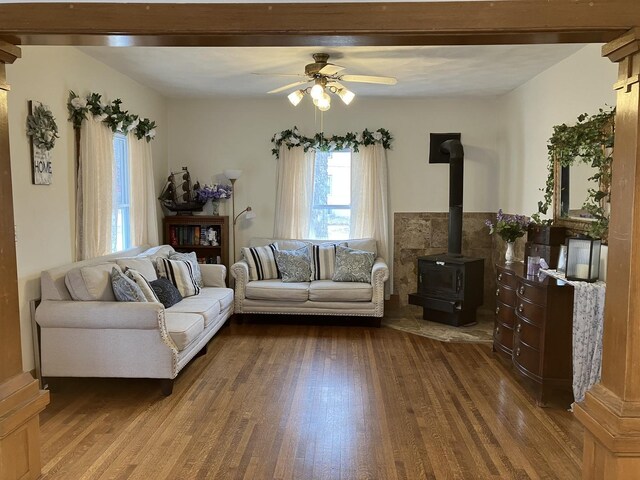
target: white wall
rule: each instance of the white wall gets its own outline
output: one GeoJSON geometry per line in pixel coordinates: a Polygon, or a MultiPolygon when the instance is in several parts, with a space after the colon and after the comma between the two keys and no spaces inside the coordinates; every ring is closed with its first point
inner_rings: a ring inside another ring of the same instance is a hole
{"type": "MultiPolygon", "coordinates": [[[[500,139],[503,168],[500,175],[500,204],[504,210],[529,215],[537,211],[537,202],[543,199],[543,194],[539,189],[544,187],[547,174],[547,142],[553,132],[553,126],[564,123],[575,124],[577,117],[583,113],[593,114],[606,105],[615,106],[615,97],[613,86],[617,78],[617,65],[600,56],[601,45],[588,45],[576,53],[543,72],[525,84],[501,98],[502,115],[504,128],[500,139]]],[[[550,208],[549,215],[554,214],[550,208]]]]}
{"type": "Polygon", "coordinates": [[[106,101],[122,98],[123,107],[133,113],[156,120],[159,125],[156,140],[152,143],[157,183],[161,184],[167,168],[166,137],[167,128],[165,100],[155,92],[108,67],[72,47],[22,47],[22,58],[7,67],[7,78],[12,87],[9,96],[9,118],[12,179],[17,245],[17,255],[23,359],[23,369],[28,370],[34,369],[29,301],[40,297],[39,277],[42,270],[72,262],[74,257],[74,136],[71,123],[67,121],[66,103],[69,89],[83,95],[90,92],[101,93],[106,101]],[[37,100],[49,106],[55,116],[60,136],[53,151],[53,178],[50,186],[32,185],[29,143],[25,133],[28,100],[37,100]]]}
{"type": "MultiPolygon", "coordinates": [[[[497,145],[499,126],[496,98],[415,99],[387,99],[357,97],[349,107],[343,106],[338,98],[334,99],[331,109],[324,115],[324,130],[327,135],[384,127],[395,137],[392,148],[388,151],[391,233],[393,229],[393,212],[448,212],[448,165],[428,165],[429,132],[461,132],[465,151],[465,211],[495,211],[498,207],[498,192],[494,184],[500,170],[497,145]]],[[[174,169],[187,165],[193,177],[205,183],[225,180],[221,175],[225,168],[240,168],[244,173],[236,184],[236,213],[250,204],[258,215],[254,220],[238,222],[237,247],[245,245],[251,237],[269,237],[273,235],[276,161],[272,154],[270,140],[273,134],[296,125],[304,135],[313,136],[320,128],[320,119],[315,117],[309,97],[294,108],[282,94],[272,98],[177,100],[169,100],[169,165],[174,169]]],[[[230,215],[231,205],[226,204],[226,212],[230,215]]]]}

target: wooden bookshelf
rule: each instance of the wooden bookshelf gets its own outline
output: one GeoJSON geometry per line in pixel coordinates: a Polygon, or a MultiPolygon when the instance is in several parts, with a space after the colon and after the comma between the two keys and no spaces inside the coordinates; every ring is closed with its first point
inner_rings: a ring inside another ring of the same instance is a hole
{"type": "Polygon", "coordinates": [[[180,215],[163,217],[163,227],[164,243],[170,245],[178,252],[195,252],[200,263],[224,264],[229,269],[229,216],[180,215]],[[208,229],[214,229],[218,245],[211,245],[207,237],[208,229]]]}

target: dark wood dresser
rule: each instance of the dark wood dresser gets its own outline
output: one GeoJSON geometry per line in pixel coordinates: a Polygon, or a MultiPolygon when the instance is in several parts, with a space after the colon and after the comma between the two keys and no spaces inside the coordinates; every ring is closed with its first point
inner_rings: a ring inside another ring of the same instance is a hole
{"type": "Polygon", "coordinates": [[[511,265],[497,264],[496,308],[493,349],[512,362],[515,370],[521,375],[532,381],[536,395],[536,403],[541,406],[545,405],[549,393],[554,389],[571,391],[572,375],[572,333],[573,287],[565,282],[543,274],[539,277],[526,276],[526,266],[520,262],[511,265]]]}

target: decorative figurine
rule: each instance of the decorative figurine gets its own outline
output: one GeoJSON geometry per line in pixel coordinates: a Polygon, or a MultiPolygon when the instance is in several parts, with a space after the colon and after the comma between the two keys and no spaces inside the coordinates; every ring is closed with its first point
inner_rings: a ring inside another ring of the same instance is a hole
{"type": "Polygon", "coordinates": [[[207,228],[207,241],[208,239],[210,245],[213,246],[217,246],[219,245],[217,239],[217,234],[216,230],[212,227],[207,228]]]}

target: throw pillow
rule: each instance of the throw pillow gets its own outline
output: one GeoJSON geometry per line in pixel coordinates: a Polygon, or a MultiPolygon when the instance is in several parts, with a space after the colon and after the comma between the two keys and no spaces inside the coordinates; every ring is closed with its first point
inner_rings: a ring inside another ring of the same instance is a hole
{"type": "Polygon", "coordinates": [[[283,282],[308,282],[311,278],[311,274],[309,248],[305,247],[295,250],[275,250],[274,253],[278,269],[280,270],[283,282]]]}
{"type": "Polygon", "coordinates": [[[169,308],[182,300],[182,296],[177,288],[166,278],[160,278],[149,283],[152,288],[159,301],[163,304],[165,308],[169,308]]]}
{"type": "MultiPolygon", "coordinates": [[[[147,302],[160,302],[156,295],[154,291],[146,277],[136,270],[130,268],[124,273],[127,277],[134,281],[141,290],[146,299],[147,302]]],[[[157,279],[155,277],[152,281],[157,279]]]]}
{"type": "Polygon", "coordinates": [[[195,278],[192,265],[188,261],[178,260],[174,260],[158,257],[156,265],[159,277],[166,278],[178,289],[183,298],[196,295],[200,293],[200,289],[195,278]]]}
{"type": "Polygon", "coordinates": [[[150,258],[138,257],[128,257],[117,259],[116,262],[125,273],[129,268],[135,270],[141,273],[147,279],[151,281],[157,279],[157,274],[153,263],[150,258]]]}
{"type": "Polygon", "coordinates": [[[177,260],[188,261],[192,265],[192,269],[194,273],[194,277],[199,287],[203,287],[203,282],[199,264],[197,258],[196,252],[185,253],[177,252],[169,255],[169,259],[173,260],[177,260]]]}
{"type": "MultiPolygon", "coordinates": [[[[332,243],[324,243],[322,244],[315,244],[311,245],[311,262],[312,280],[331,280],[333,277],[335,269],[336,249],[338,244],[332,243]]],[[[345,246],[347,244],[340,244],[345,246]]]]}
{"type": "Polygon", "coordinates": [[[111,282],[114,294],[117,301],[130,302],[145,302],[147,301],[142,291],[135,282],[126,276],[118,269],[114,267],[111,273],[111,282]]]}
{"type": "Polygon", "coordinates": [[[263,247],[245,247],[241,250],[249,268],[249,281],[275,279],[281,277],[275,259],[274,253],[277,249],[273,243],[263,247]]]}
{"type": "Polygon", "coordinates": [[[336,251],[336,261],[335,272],[333,276],[333,281],[344,282],[356,282],[371,283],[371,273],[376,255],[372,252],[357,250],[341,246],[337,246],[336,251]]]}

